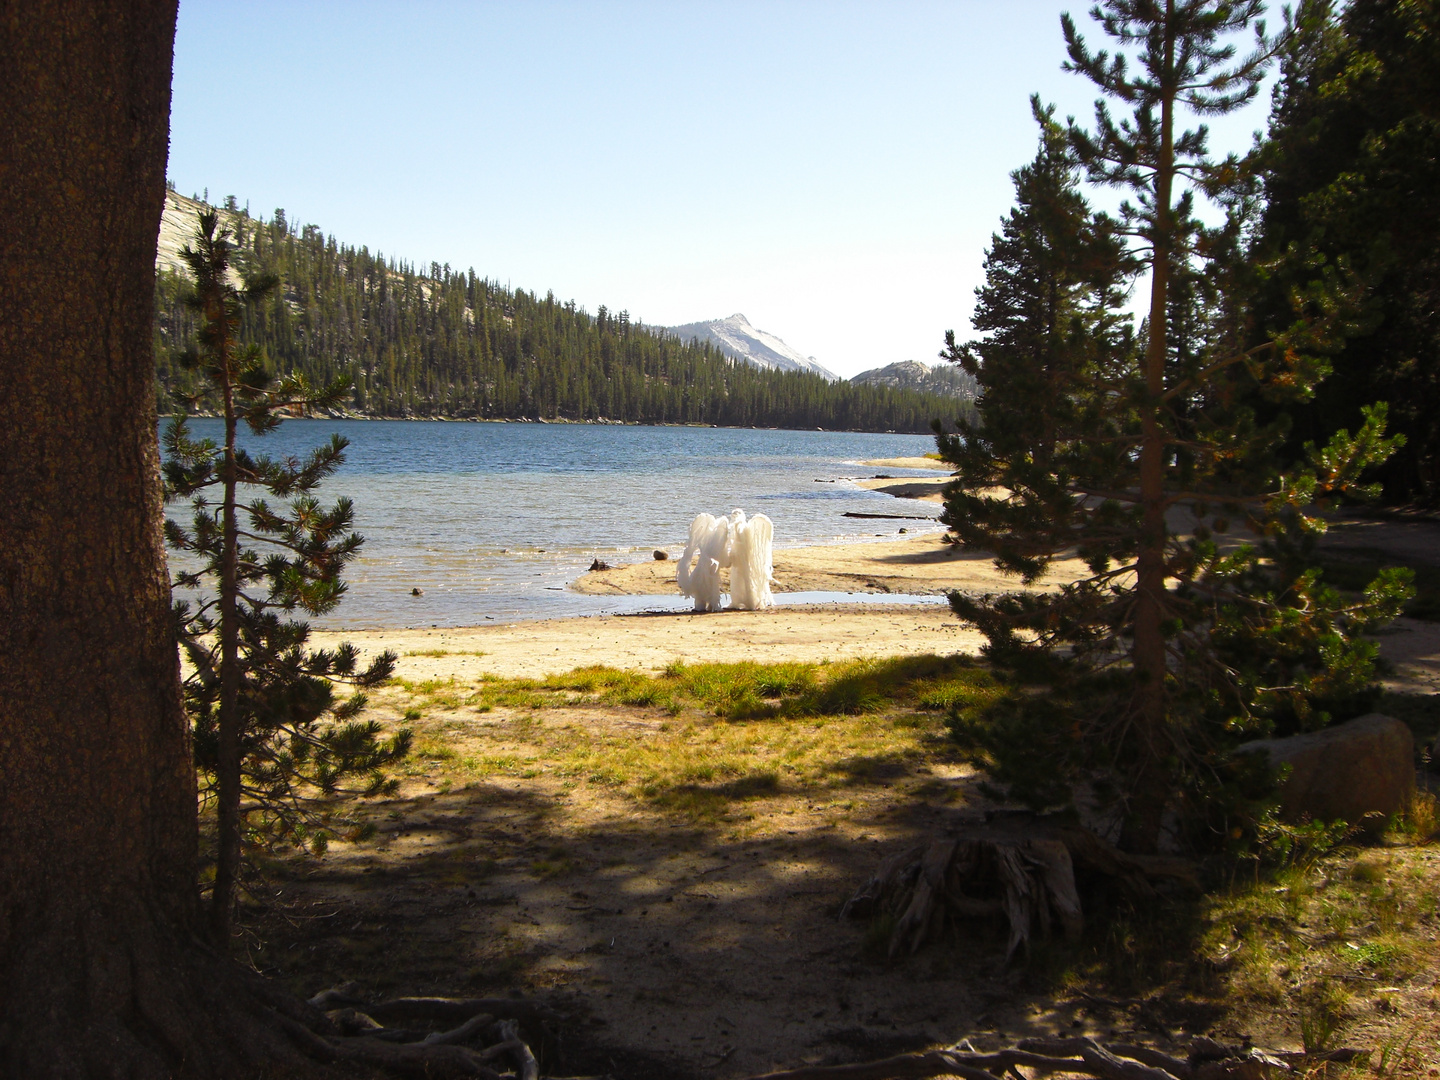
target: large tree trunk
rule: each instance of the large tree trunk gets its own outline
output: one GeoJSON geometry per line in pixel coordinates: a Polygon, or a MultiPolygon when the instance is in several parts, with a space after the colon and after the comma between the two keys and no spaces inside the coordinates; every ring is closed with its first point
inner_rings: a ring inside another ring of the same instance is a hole
{"type": "Polygon", "coordinates": [[[0,971],[0,1074],[16,1077],[234,1075],[237,1062],[263,1060],[280,1047],[233,1024],[233,986],[244,977],[205,948],[195,882],[197,842],[194,766],[181,700],[161,532],[152,343],[154,264],[164,189],[176,0],[0,1],[0,66],[7,96],[0,114],[0,971]]]}
{"type": "Polygon", "coordinates": [[[40,1080],[103,1077],[150,1080],[398,1074],[421,1077],[495,1077],[486,1061],[511,1051],[529,1076],[535,1058],[510,1026],[487,1052],[460,1046],[479,1021],[416,1046],[345,1037],[316,1008],[278,991],[209,947],[197,893],[197,820],[194,764],[181,695],[162,537],[152,347],[154,264],[163,201],[176,0],[0,0],[0,67],[7,95],[0,117],[0,893],[0,1076],[40,1080]],[[343,1074],[315,1066],[315,1061],[340,1063],[343,1074]]]}

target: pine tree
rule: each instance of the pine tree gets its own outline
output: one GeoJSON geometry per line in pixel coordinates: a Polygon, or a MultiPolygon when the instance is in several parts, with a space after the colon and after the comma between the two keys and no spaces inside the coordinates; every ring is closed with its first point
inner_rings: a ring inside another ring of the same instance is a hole
{"type": "Polygon", "coordinates": [[[324,845],[324,800],[357,779],[365,795],[392,788],[382,770],[408,753],[408,730],[383,740],[377,722],[356,720],[366,701],[362,692],[337,702],[335,682],[370,688],[390,677],[396,656],[385,651],[362,671],[353,645],[313,652],[307,648],[309,628],[292,613],[324,614],[340,603],[345,587],[339,574],[361,547],[348,498],[325,509],[311,492],[343,463],[346,441],[337,435],[302,461],[253,457],[236,442],[241,420],[258,436],[274,430],[286,413],[329,406],[349,392],[346,379],[316,390],[301,376],[274,379],[258,346],[241,347],[236,334],[243,311],[274,291],[274,278],[255,278],[239,289],[230,281],[234,237],[211,210],[201,214],[196,236],[182,254],[195,280],[189,303],[199,316],[198,346],[183,359],[201,378],[205,403],[216,405],[225,423],[223,443],[192,438],[183,412],[175,417],[164,435],[166,499],[190,498],[193,513],[190,528],[168,520],[165,539],[193,566],[174,575],[177,589],[214,588],[192,608],[186,600],[175,601],[176,630],[192,669],[185,683],[185,702],[194,727],[196,761],[217,811],[217,858],[211,909],[211,927],[221,941],[227,938],[245,834],[324,845]],[[280,508],[260,497],[240,506],[242,485],[289,502],[280,508]]]}
{"type": "Polygon", "coordinates": [[[1076,531],[1107,526],[1073,513],[1074,487],[1102,488],[1114,466],[1109,437],[1113,420],[1088,400],[1097,384],[1114,387],[1134,349],[1130,327],[1120,312],[1127,259],[1112,222],[1092,214],[1076,183],[1078,166],[1065,131],[1035,98],[1031,105],[1042,132],[1035,160],[1012,175],[1018,201],[986,255],[986,285],[978,290],[973,325],[989,337],[961,347],[949,332],[943,357],[961,365],[983,387],[983,421],[960,421],[957,436],[941,439],[946,460],[956,467],[956,481],[944,517],[959,541],[992,550],[1029,579],[1041,573],[1058,544],[1074,541],[1076,531]],[[1010,497],[997,500],[993,489],[1004,485],[1010,497]]]}
{"type": "Polygon", "coordinates": [[[942,517],[961,540],[996,553],[998,566],[1032,584],[1061,553],[1078,553],[1090,573],[1054,593],[952,599],[952,607],[987,633],[992,661],[1047,693],[1016,690],[979,715],[956,716],[953,727],[1016,796],[1038,806],[1068,803],[1078,782],[1113,800],[1123,817],[1122,843],[1133,850],[1155,851],[1167,807],[1192,823],[1225,811],[1226,752],[1241,735],[1275,725],[1318,726],[1363,696],[1375,650],[1359,633],[1395,613],[1407,589],[1401,572],[1387,573],[1358,601],[1327,590],[1305,560],[1321,523],[1306,511],[1313,500],[1345,493],[1371,495],[1359,475],[1397,445],[1383,436],[1384,407],[1370,410],[1355,437],[1343,432],[1288,475],[1279,474],[1273,452],[1285,435],[1284,416],[1262,425],[1252,408],[1255,392],[1303,395],[1323,371],[1324,320],[1304,311],[1280,337],[1246,350],[1247,299],[1233,287],[1247,203],[1239,162],[1208,159],[1203,128],[1176,133],[1176,107],[1224,113],[1254,93],[1268,50],[1236,63],[1225,35],[1246,28],[1260,6],[1199,0],[1110,0],[1095,16],[1122,45],[1140,44],[1139,74],[1131,77],[1125,57],[1090,53],[1067,16],[1063,23],[1073,66],[1135,110],[1121,123],[1097,104],[1097,134],[1060,129],[1037,107],[1043,137],[1036,161],[1016,174],[1017,206],[990,250],[975,323],[989,337],[961,347],[948,335],[946,355],[978,378],[981,420],[939,440],[942,455],[959,469],[942,517]],[[1115,220],[1090,213],[1074,184],[1076,171],[1134,193],[1115,220]],[[1189,177],[1228,207],[1226,225],[1206,230],[1193,216],[1193,192],[1174,196],[1174,182],[1189,177]],[[1132,280],[1148,271],[1150,317],[1135,336],[1117,312],[1132,280]],[[1242,545],[1223,538],[1235,526],[1249,529],[1260,542],[1242,545]]]}
{"type": "Polygon", "coordinates": [[[1285,316],[1291,295],[1323,271],[1348,273],[1365,287],[1353,329],[1333,359],[1334,370],[1308,407],[1297,411],[1293,447],[1359,421],[1359,408],[1378,398],[1390,402],[1392,426],[1407,435],[1407,445],[1380,470],[1387,500],[1440,503],[1440,205],[1440,1],[1351,0],[1333,17],[1326,2],[1284,55],[1263,163],[1265,206],[1259,232],[1268,272],[1260,283],[1262,311],[1285,316]]]}

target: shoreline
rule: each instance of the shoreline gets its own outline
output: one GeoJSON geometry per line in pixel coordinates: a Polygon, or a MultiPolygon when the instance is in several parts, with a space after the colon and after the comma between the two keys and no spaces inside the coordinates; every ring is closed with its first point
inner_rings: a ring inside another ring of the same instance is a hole
{"type": "MultiPolygon", "coordinates": [[[[461,627],[403,628],[311,632],[314,644],[324,648],[351,641],[366,658],[388,648],[400,656],[395,675],[406,680],[474,680],[483,676],[538,678],[587,666],[657,670],[673,664],[799,661],[816,663],[907,655],[977,655],[986,640],[976,628],[961,623],[945,603],[886,603],[886,595],[940,595],[953,590],[980,593],[1016,590],[1020,582],[996,570],[991,555],[942,543],[939,532],[901,539],[784,549],[775,552],[776,592],[869,593],[875,603],[804,603],[751,611],[726,610],[710,614],[679,610],[571,616],[461,627]]],[[[650,561],[583,574],[570,587],[584,595],[679,597],[673,559],[650,561]]],[[[1055,589],[1072,569],[1066,561],[1036,588],[1055,589]]]]}
{"type": "MultiPolygon", "coordinates": [[[[911,431],[839,428],[797,428],[762,425],[731,425],[695,422],[651,422],[605,418],[581,419],[560,417],[548,418],[457,416],[385,416],[351,412],[336,412],[305,416],[284,417],[284,423],[299,421],[392,421],[456,423],[519,424],[638,427],[813,432],[848,434],[927,436],[933,434],[930,430],[911,431]]],[[[185,413],[186,419],[220,419],[219,414],[211,411],[197,411],[185,413]]],[[[160,411],[159,418],[162,422],[171,419],[175,413],[160,411]]]]}
{"type": "MultiPolygon", "coordinates": [[[[777,549],[774,554],[775,593],[819,592],[873,594],[937,595],[954,591],[973,593],[1009,592],[1022,588],[1017,578],[997,571],[991,554],[942,542],[943,533],[934,531],[909,537],[840,544],[777,549]]],[[[591,596],[680,596],[676,578],[677,562],[672,558],[618,565],[608,569],[587,571],[568,586],[572,591],[591,596]]],[[[1058,560],[1037,589],[1052,589],[1084,570],[1080,560],[1058,560]]],[[[729,572],[721,571],[723,592],[729,572]]]]}
{"type": "MultiPolygon", "coordinates": [[[[399,656],[396,677],[412,680],[474,679],[482,675],[537,678],[587,665],[660,669],[674,662],[695,663],[794,660],[817,662],[900,655],[978,653],[985,639],[974,627],[963,626],[945,603],[885,603],[886,595],[939,596],[954,590],[979,593],[1015,590],[1020,583],[995,569],[992,555],[942,543],[943,530],[918,535],[778,549],[774,554],[776,593],[870,594],[876,601],[803,603],[753,611],[704,613],[682,610],[577,615],[453,627],[391,627],[312,631],[312,642],[321,648],[352,642],[367,659],[388,648],[399,656]]],[[[674,557],[587,571],[566,585],[567,590],[585,596],[680,598],[674,557]]],[[[941,476],[857,477],[851,482],[910,502],[939,503],[949,470],[934,458],[913,457],[863,460],[860,467],[933,471],[941,476]]],[[[1059,564],[1041,588],[1056,588],[1070,567],[1059,564]]],[[[928,506],[905,515],[903,502],[894,517],[919,516],[928,506]]]]}
{"type": "MultiPolygon", "coordinates": [[[[941,542],[942,532],[900,538],[781,549],[775,552],[776,593],[869,593],[874,603],[803,603],[753,611],[707,613],[679,610],[574,615],[457,627],[313,630],[312,642],[322,648],[349,641],[368,657],[390,648],[400,656],[396,675],[406,679],[473,679],[481,675],[538,678],[590,665],[657,670],[672,663],[817,662],[927,654],[978,654],[986,639],[975,627],[961,623],[945,603],[886,603],[886,595],[936,596],[953,591],[980,594],[1021,590],[1020,581],[997,570],[990,554],[941,542]]],[[[1401,618],[1376,634],[1383,656],[1396,668],[1382,680],[1387,689],[1440,691],[1440,623],[1401,618]]],[[[652,560],[582,574],[569,588],[584,595],[679,598],[675,559],[652,560]]],[[[1372,523],[1349,523],[1334,530],[1332,545],[1353,543],[1429,546],[1430,537],[1372,523]]],[[[1086,572],[1080,559],[1054,562],[1048,575],[1032,588],[1049,591],[1086,572]]],[[[1397,548],[1395,556],[1415,553],[1397,548]]]]}
{"type": "MultiPolygon", "coordinates": [[[[940,542],[945,530],[922,533],[902,540],[876,539],[775,549],[773,591],[777,593],[817,592],[876,594],[937,595],[956,589],[963,591],[999,591],[999,579],[1014,583],[990,566],[981,570],[978,562],[992,563],[993,557],[940,542]]],[[[590,596],[679,596],[674,553],[666,552],[668,558],[637,561],[586,572],[567,584],[569,591],[590,596]]],[[[870,468],[926,469],[944,474],[937,477],[894,477],[883,474],[850,480],[858,486],[914,502],[943,504],[941,490],[951,477],[948,469],[935,459],[920,457],[863,460],[857,464],[870,468]]],[[[866,515],[874,520],[939,521],[938,515],[918,512],[866,515]]],[[[728,593],[729,570],[721,570],[722,591],[728,593]]],[[[921,526],[901,526],[902,533],[921,526]]]]}

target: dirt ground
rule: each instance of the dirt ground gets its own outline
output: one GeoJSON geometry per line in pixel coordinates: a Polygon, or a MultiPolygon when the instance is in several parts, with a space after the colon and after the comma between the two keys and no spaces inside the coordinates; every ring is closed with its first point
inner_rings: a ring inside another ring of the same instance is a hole
{"type": "MultiPolygon", "coordinates": [[[[917,955],[886,960],[873,927],[838,919],[839,908],[887,854],[981,816],[992,806],[945,736],[943,710],[909,704],[842,718],[733,720],[694,707],[537,695],[496,680],[533,679],[594,663],[655,673],[684,664],[796,661],[840,663],[856,657],[974,654],[981,640],[940,606],[829,607],[715,615],[616,616],[472,629],[343,634],[369,652],[393,647],[401,656],[397,682],[374,695],[368,716],[416,728],[418,749],[396,796],[362,803],[354,814],[376,830],[336,841],[323,858],[283,851],[262,862],[244,918],[244,949],[253,965],[307,993],[355,978],[369,994],[527,995],[549,1002],[568,1017],[544,1052],[545,1076],[737,1078],[780,1066],[864,1060],[969,1039],[982,1050],[1031,1034],[1085,1033],[1174,1047],[1194,1032],[1291,1050],[1318,1037],[1375,1051],[1361,1075],[1435,1076],[1440,1056],[1440,849],[1399,834],[1374,849],[1347,848],[1262,888],[1238,882],[1220,899],[1173,898],[1164,912],[1111,913],[1083,943],[1043,945],[1027,962],[1004,967],[1001,937],[988,926],[966,928],[917,955]],[[693,760],[633,765],[669,746],[693,747],[693,760]]],[[[1382,637],[1393,700],[1439,722],[1440,624],[1404,619],[1382,637]]],[[[885,582],[920,566],[934,585],[984,568],[921,539],[864,546],[870,565],[844,570],[885,582]]],[[[1394,531],[1408,558],[1435,558],[1440,532],[1433,527],[1394,531]]],[[[1335,534],[1327,543],[1371,551],[1389,542],[1369,526],[1335,534]]]]}
{"type": "MultiPolygon", "coordinates": [[[[1068,1028],[1085,1004],[1012,998],[1025,973],[1001,971],[993,948],[950,948],[893,964],[865,953],[865,927],[837,921],[838,907],[892,847],[982,808],[970,770],[941,756],[907,761],[851,761],[851,780],[815,792],[734,791],[714,816],[658,809],[599,782],[569,783],[542,763],[446,789],[442,763],[407,781],[401,796],[385,803],[374,840],[336,844],[323,861],[288,859],[269,868],[277,887],[300,907],[288,912],[294,928],[270,917],[253,960],[304,981],[301,991],[357,977],[375,994],[518,994],[542,998],[573,1017],[556,1063],[556,1075],[742,1076],[789,1064],[874,1056],[946,1042],[981,1029],[1016,1034],[1068,1028]]],[[[446,745],[459,755],[535,756],[516,730],[517,712],[498,709],[482,719],[431,713],[424,726],[446,725],[446,745]]],[[[550,728],[576,724],[634,739],[650,738],[664,721],[642,709],[550,709],[533,721],[550,728]]]]}
{"type": "Polygon", "coordinates": [[[547,1076],[742,1077],[782,1066],[862,1060],[969,1039],[983,1050],[1031,1035],[1077,1032],[1177,1048],[1194,1033],[1287,1049],[1300,1047],[1315,984],[1343,989],[1344,1042],[1374,1048],[1408,1039],[1425,1061],[1440,1045],[1436,896],[1440,851],[1429,847],[1386,847],[1373,911],[1326,916],[1328,904],[1355,907],[1352,866],[1375,853],[1351,852],[1311,870],[1311,877],[1235,900],[1235,908],[1156,930],[1132,914],[1081,943],[1043,945],[1029,961],[1005,967],[999,927],[971,926],[914,956],[886,959],[872,926],[838,919],[839,908],[887,854],[980,818],[990,806],[972,769],[954,756],[937,713],[887,712],[863,720],[881,733],[877,751],[857,732],[819,764],[820,782],[758,777],[739,760],[733,780],[721,773],[647,797],[642,783],[574,762],[558,750],[577,728],[609,749],[665,739],[677,723],[732,729],[734,721],[621,705],[476,707],[466,700],[480,680],[399,685],[381,693],[372,713],[393,722],[418,704],[420,745],[399,793],[361,811],[377,830],[370,838],[336,842],[322,860],[290,853],[268,861],[248,919],[248,955],[257,969],[286,978],[303,994],[356,978],[370,995],[522,996],[546,1001],[568,1017],[547,1053],[547,1076]],[[1248,905],[1287,902],[1303,887],[1315,914],[1298,925],[1248,905]],[[1154,957],[1157,932],[1172,940],[1154,957]]]}

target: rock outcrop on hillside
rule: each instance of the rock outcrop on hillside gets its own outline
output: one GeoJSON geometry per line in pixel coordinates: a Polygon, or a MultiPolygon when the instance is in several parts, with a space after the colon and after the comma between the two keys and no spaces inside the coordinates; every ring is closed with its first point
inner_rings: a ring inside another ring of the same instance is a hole
{"type": "MultiPolygon", "coordinates": [[[[167,190],[158,239],[156,265],[157,271],[166,271],[179,274],[188,279],[191,273],[180,255],[181,250],[194,240],[200,212],[207,210],[218,210],[221,224],[234,226],[238,223],[240,215],[179,194],[173,190],[167,190]]],[[[232,282],[238,286],[243,283],[239,274],[233,266],[230,271],[232,282]]]]}
{"type": "Polygon", "coordinates": [[[947,364],[931,367],[916,361],[901,361],[884,367],[867,370],[851,378],[851,384],[882,386],[933,393],[974,401],[976,391],[975,380],[961,369],[947,364]]]}

